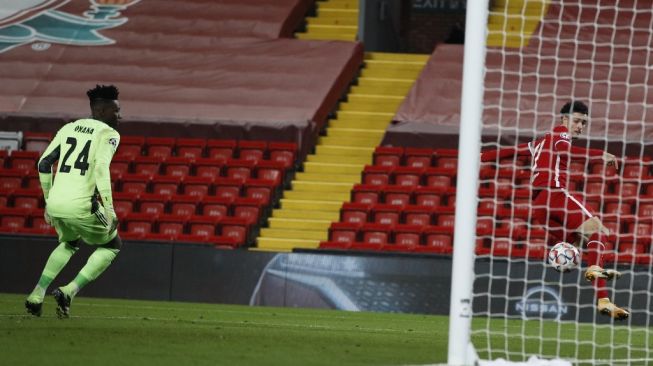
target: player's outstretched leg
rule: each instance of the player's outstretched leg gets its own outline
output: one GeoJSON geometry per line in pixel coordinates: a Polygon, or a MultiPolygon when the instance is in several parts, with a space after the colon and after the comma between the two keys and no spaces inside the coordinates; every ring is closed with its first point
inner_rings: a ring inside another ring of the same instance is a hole
{"type": "Polygon", "coordinates": [[[89,283],[97,278],[108,268],[119,252],[119,249],[113,249],[121,247],[121,239],[117,235],[111,242],[103,246],[99,247],[92,253],[84,267],[80,271],[73,281],[66,285],[57,289],[53,294],[58,303],[57,313],[60,318],[68,317],[72,300],[81,289],[89,283]]]}
{"type": "Polygon", "coordinates": [[[66,243],[68,242],[62,242],[53,250],[48,259],[42,273],[36,286],[27,298],[25,302],[25,307],[27,312],[35,316],[41,316],[42,310],[42,305],[47,289],[53,280],[61,271],[78,248],[75,246],[76,242],[66,243]]]}
{"type": "Polygon", "coordinates": [[[624,320],[628,318],[630,314],[628,311],[619,307],[611,302],[609,298],[600,298],[597,305],[598,309],[601,314],[609,316],[617,320],[624,320]]]}

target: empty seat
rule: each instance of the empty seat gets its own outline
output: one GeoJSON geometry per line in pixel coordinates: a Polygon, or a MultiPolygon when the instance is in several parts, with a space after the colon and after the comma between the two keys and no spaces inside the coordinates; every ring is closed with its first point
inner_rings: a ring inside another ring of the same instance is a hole
{"type": "Polygon", "coordinates": [[[629,181],[626,181],[615,184],[615,193],[625,198],[629,198],[639,196],[640,190],[640,183],[636,182],[629,181]]]}
{"type": "Polygon", "coordinates": [[[145,193],[140,195],[139,202],[139,212],[144,214],[148,214],[153,216],[157,216],[163,214],[169,201],[170,194],[156,194],[158,193],[150,194],[145,193]]]}
{"type": "Polygon", "coordinates": [[[155,217],[149,214],[133,213],[128,215],[123,219],[124,223],[124,233],[132,234],[137,237],[143,237],[147,234],[151,233],[153,230],[155,219],[155,217]]]}
{"type": "Polygon", "coordinates": [[[401,186],[415,187],[421,185],[422,181],[422,176],[424,173],[424,168],[404,167],[396,167],[393,172],[393,179],[394,185],[401,186]]]}
{"type": "Polygon", "coordinates": [[[415,203],[421,206],[438,207],[444,202],[444,198],[446,195],[446,190],[441,188],[429,187],[419,187],[414,191],[415,203]]]}
{"type": "Polygon", "coordinates": [[[403,152],[403,148],[399,147],[386,147],[380,146],[375,148],[373,155],[373,164],[376,166],[380,166],[393,167],[400,166],[402,158],[403,152]]]}
{"type": "Polygon", "coordinates": [[[138,136],[121,136],[118,149],[115,154],[114,158],[118,156],[123,157],[131,158],[132,159],[142,155],[142,150],[145,143],[145,138],[138,136]]]}
{"type": "Polygon", "coordinates": [[[182,193],[186,195],[203,197],[208,195],[210,191],[211,186],[213,182],[213,179],[208,177],[186,177],[183,181],[182,189],[182,193]]]}
{"type": "Polygon", "coordinates": [[[392,186],[386,186],[384,192],[384,196],[383,201],[387,204],[401,206],[407,205],[411,203],[412,199],[412,194],[414,187],[410,186],[399,186],[396,185],[392,186]]]}
{"type": "Polygon", "coordinates": [[[214,159],[220,159],[225,161],[234,157],[234,153],[237,145],[235,140],[207,140],[207,157],[214,159]]]}
{"type": "Polygon", "coordinates": [[[433,207],[424,206],[416,205],[412,205],[404,207],[403,214],[404,218],[403,218],[402,222],[408,225],[419,226],[427,226],[432,224],[432,219],[433,207]]]}
{"type": "Polygon", "coordinates": [[[273,162],[282,164],[284,168],[289,168],[293,166],[295,162],[296,158],[297,150],[297,144],[293,143],[283,142],[270,142],[268,148],[270,156],[269,155],[269,160],[273,162]]]}
{"type": "Polygon", "coordinates": [[[9,162],[9,168],[21,170],[26,171],[33,171],[37,170],[37,163],[39,159],[40,155],[37,151],[13,151],[10,156],[9,162]]]}
{"type": "Polygon", "coordinates": [[[438,226],[447,227],[449,227],[453,228],[455,224],[455,215],[453,211],[454,210],[450,210],[440,207],[442,208],[438,209],[436,222],[438,226]]]}
{"type": "Polygon", "coordinates": [[[191,166],[193,159],[186,156],[184,157],[171,157],[166,160],[164,166],[164,174],[168,176],[178,177],[183,178],[190,174],[191,166]]]}
{"type": "Polygon", "coordinates": [[[259,199],[255,199],[243,197],[238,197],[233,202],[233,217],[245,219],[248,223],[252,224],[256,224],[261,217],[263,205],[259,199]]]}
{"type": "Polygon", "coordinates": [[[41,185],[39,175],[40,174],[36,171],[30,171],[23,179],[23,187],[32,189],[35,188],[41,189],[41,185]]]}
{"type": "Polygon", "coordinates": [[[167,236],[172,240],[184,234],[186,225],[188,220],[189,216],[185,215],[161,215],[158,220],[158,233],[163,234],[167,236]]]}
{"type": "Polygon", "coordinates": [[[425,180],[425,184],[427,187],[444,188],[454,187],[454,182],[455,170],[447,169],[433,168],[429,168],[424,172],[425,180]]]}
{"type": "Polygon", "coordinates": [[[178,194],[179,190],[182,185],[182,177],[174,176],[155,176],[152,182],[152,193],[168,196],[178,194]]]}
{"type": "Polygon", "coordinates": [[[374,223],[388,225],[394,225],[399,224],[401,215],[401,209],[404,207],[400,206],[387,204],[376,204],[371,206],[371,210],[374,223]]]}
{"type": "Polygon", "coordinates": [[[146,174],[124,174],[120,180],[120,185],[121,189],[118,191],[136,195],[147,192],[148,187],[151,180],[151,176],[146,174]]]}
{"type": "Polygon", "coordinates": [[[328,235],[329,241],[333,242],[348,243],[353,243],[357,241],[358,237],[358,231],[361,226],[361,224],[345,222],[340,222],[336,223],[332,223],[329,229],[328,235]]]}
{"type": "Polygon", "coordinates": [[[28,132],[24,132],[23,137],[23,142],[24,150],[30,151],[34,151],[40,154],[44,152],[47,147],[52,139],[52,134],[48,133],[28,132]]]}
{"type": "Polygon", "coordinates": [[[362,240],[363,243],[378,244],[384,244],[388,243],[392,227],[391,225],[378,224],[374,223],[366,223],[361,226],[362,240]]]}
{"type": "Polygon", "coordinates": [[[36,188],[32,189],[17,189],[13,191],[13,207],[23,209],[32,210],[45,206],[42,202],[42,193],[41,189],[36,188]]]}
{"type": "Polygon", "coordinates": [[[367,222],[369,217],[370,211],[370,204],[353,203],[345,202],[342,206],[340,212],[340,221],[347,223],[361,224],[367,222]]]}
{"type": "Polygon", "coordinates": [[[224,217],[230,215],[230,207],[235,198],[229,197],[215,197],[211,196],[209,197],[205,197],[202,201],[202,206],[201,211],[203,216],[220,217],[224,217]]]}
{"type": "Polygon", "coordinates": [[[193,138],[178,138],[176,142],[176,156],[182,158],[194,160],[201,158],[204,154],[204,150],[206,146],[207,142],[205,139],[193,138]]]}
{"type": "Polygon", "coordinates": [[[235,217],[225,217],[220,219],[219,224],[218,222],[219,228],[220,236],[233,240],[236,245],[244,245],[249,243],[249,236],[250,224],[249,220],[241,218],[235,217]]]}
{"type": "Polygon", "coordinates": [[[265,204],[269,203],[275,189],[275,182],[270,180],[260,179],[247,179],[244,184],[244,196],[248,198],[257,200],[261,203],[265,204]]]}
{"type": "Polygon", "coordinates": [[[157,158],[163,160],[171,156],[173,149],[175,145],[175,139],[166,137],[146,137],[145,141],[147,156],[157,158]]]}
{"type": "Polygon", "coordinates": [[[157,175],[160,173],[160,169],[162,164],[162,159],[158,157],[146,156],[139,156],[134,159],[133,164],[134,168],[134,172],[140,174],[157,175]]]}
{"type": "Polygon", "coordinates": [[[424,229],[424,234],[425,246],[424,251],[450,254],[453,250],[453,241],[451,232],[447,231],[446,229],[434,227],[428,227],[424,229]]]}
{"type": "Polygon", "coordinates": [[[351,201],[357,203],[370,204],[374,204],[379,202],[383,186],[366,185],[360,184],[355,184],[351,192],[352,197],[351,201]]]}
{"type": "Polygon", "coordinates": [[[194,164],[195,170],[195,175],[199,177],[207,177],[212,179],[220,176],[222,169],[226,163],[226,159],[214,158],[203,158],[201,159],[196,159],[194,164]]]}
{"type": "Polygon", "coordinates": [[[241,196],[241,193],[243,185],[243,179],[223,178],[219,178],[214,181],[215,191],[215,196],[225,198],[229,198],[234,199],[237,197],[241,196]]]}
{"type": "Polygon", "coordinates": [[[405,165],[409,167],[418,168],[426,168],[431,166],[433,162],[434,151],[432,149],[416,148],[406,148],[404,152],[405,165]]]}
{"type": "Polygon", "coordinates": [[[377,185],[377,186],[390,184],[391,180],[391,175],[394,167],[386,166],[376,166],[366,165],[362,173],[362,183],[370,185],[377,185]]]}
{"type": "Polygon", "coordinates": [[[32,210],[21,208],[0,208],[0,232],[15,232],[24,227],[26,227],[27,221],[32,210]]]}
{"type": "Polygon", "coordinates": [[[113,179],[120,179],[124,174],[128,174],[130,171],[131,165],[133,158],[129,156],[114,156],[111,162],[110,167],[110,172],[113,179]]]}
{"type": "Polygon", "coordinates": [[[213,216],[192,216],[188,221],[189,233],[196,236],[206,238],[212,237],[217,235],[217,224],[219,220],[219,217],[213,216]]]}
{"type": "Polygon", "coordinates": [[[423,227],[419,225],[396,225],[394,228],[394,243],[398,245],[407,246],[410,248],[421,244],[423,231],[423,227]]]}
{"type": "Polygon", "coordinates": [[[272,161],[263,160],[258,162],[255,169],[255,175],[257,179],[261,179],[266,180],[273,181],[275,185],[280,184],[284,179],[284,174],[285,168],[282,162],[272,161]]]}
{"type": "Polygon", "coordinates": [[[173,195],[170,199],[170,214],[178,216],[185,216],[187,217],[198,214],[197,209],[200,203],[201,197],[196,195],[173,195]]]}
{"type": "Polygon", "coordinates": [[[267,143],[264,141],[259,141],[240,140],[238,143],[239,159],[241,160],[257,162],[264,159],[265,154],[267,149],[267,143]]]}
{"type": "Polygon", "coordinates": [[[119,219],[121,219],[127,215],[133,212],[135,207],[135,203],[139,197],[128,193],[120,192],[113,192],[113,198],[114,210],[119,219]]]}
{"type": "Polygon", "coordinates": [[[226,164],[226,175],[228,178],[232,178],[244,180],[252,177],[256,162],[255,160],[229,159],[226,164]]]}

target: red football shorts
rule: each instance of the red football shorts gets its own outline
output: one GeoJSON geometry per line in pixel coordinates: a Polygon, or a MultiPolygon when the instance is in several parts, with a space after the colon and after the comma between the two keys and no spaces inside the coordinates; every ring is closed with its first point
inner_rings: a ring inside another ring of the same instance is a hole
{"type": "Polygon", "coordinates": [[[565,189],[561,188],[550,188],[546,189],[542,189],[534,198],[532,205],[533,218],[541,224],[546,225],[548,232],[552,235],[554,240],[572,243],[576,242],[576,229],[587,220],[595,216],[591,210],[585,207],[579,199],[565,189]]]}

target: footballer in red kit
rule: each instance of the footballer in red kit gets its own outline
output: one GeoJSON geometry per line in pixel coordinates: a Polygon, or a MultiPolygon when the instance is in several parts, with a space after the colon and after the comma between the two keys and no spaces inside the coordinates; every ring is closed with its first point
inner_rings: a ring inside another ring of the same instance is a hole
{"type": "Polygon", "coordinates": [[[610,239],[611,234],[594,212],[583,205],[582,201],[567,189],[569,176],[568,171],[569,163],[572,158],[601,158],[607,164],[617,166],[617,158],[612,154],[596,149],[588,149],[572,145],[572,140],[581,135],[589,120],[587,106],[579,101],[565,103],[560,112],[560,124],[544,136],[527,143],[516,146],[482,152],[481,162],[492,162],[515,155],[530,156],[531,164],[532,206],[532,216],[535,221],[545,225],[549,233],[555,240],[575,243],[578,248],[585,246],[585,257],[589,266],[585,273],[585,278],[595,283],[598,312],[620,320],[628,318],[629,313],[612,303],[605,285],[607,280],[620,278],[621,274],[614,270],[603,268],[602,252],[610,239]]]}

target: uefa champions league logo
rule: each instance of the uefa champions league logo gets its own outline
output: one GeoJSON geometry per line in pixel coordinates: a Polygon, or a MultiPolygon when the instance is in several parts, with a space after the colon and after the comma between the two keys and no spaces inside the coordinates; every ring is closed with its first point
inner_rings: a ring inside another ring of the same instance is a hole
{"type": "Polygon", "coordinates": [[[47,50],[51,44],[59,44],[85,46],[96,46],[114,44],[114,40],[101,34],[101,30],[117,27],[127,22],[128,18],[120,16],[122,11],[141,0],[90,0],[89,8],[81,16],[57,10],[72,0],[3,0],[0,5],[0,53],[5,52],[25,44],[32,44],[32,49],[39,51],[47,50]]]}

